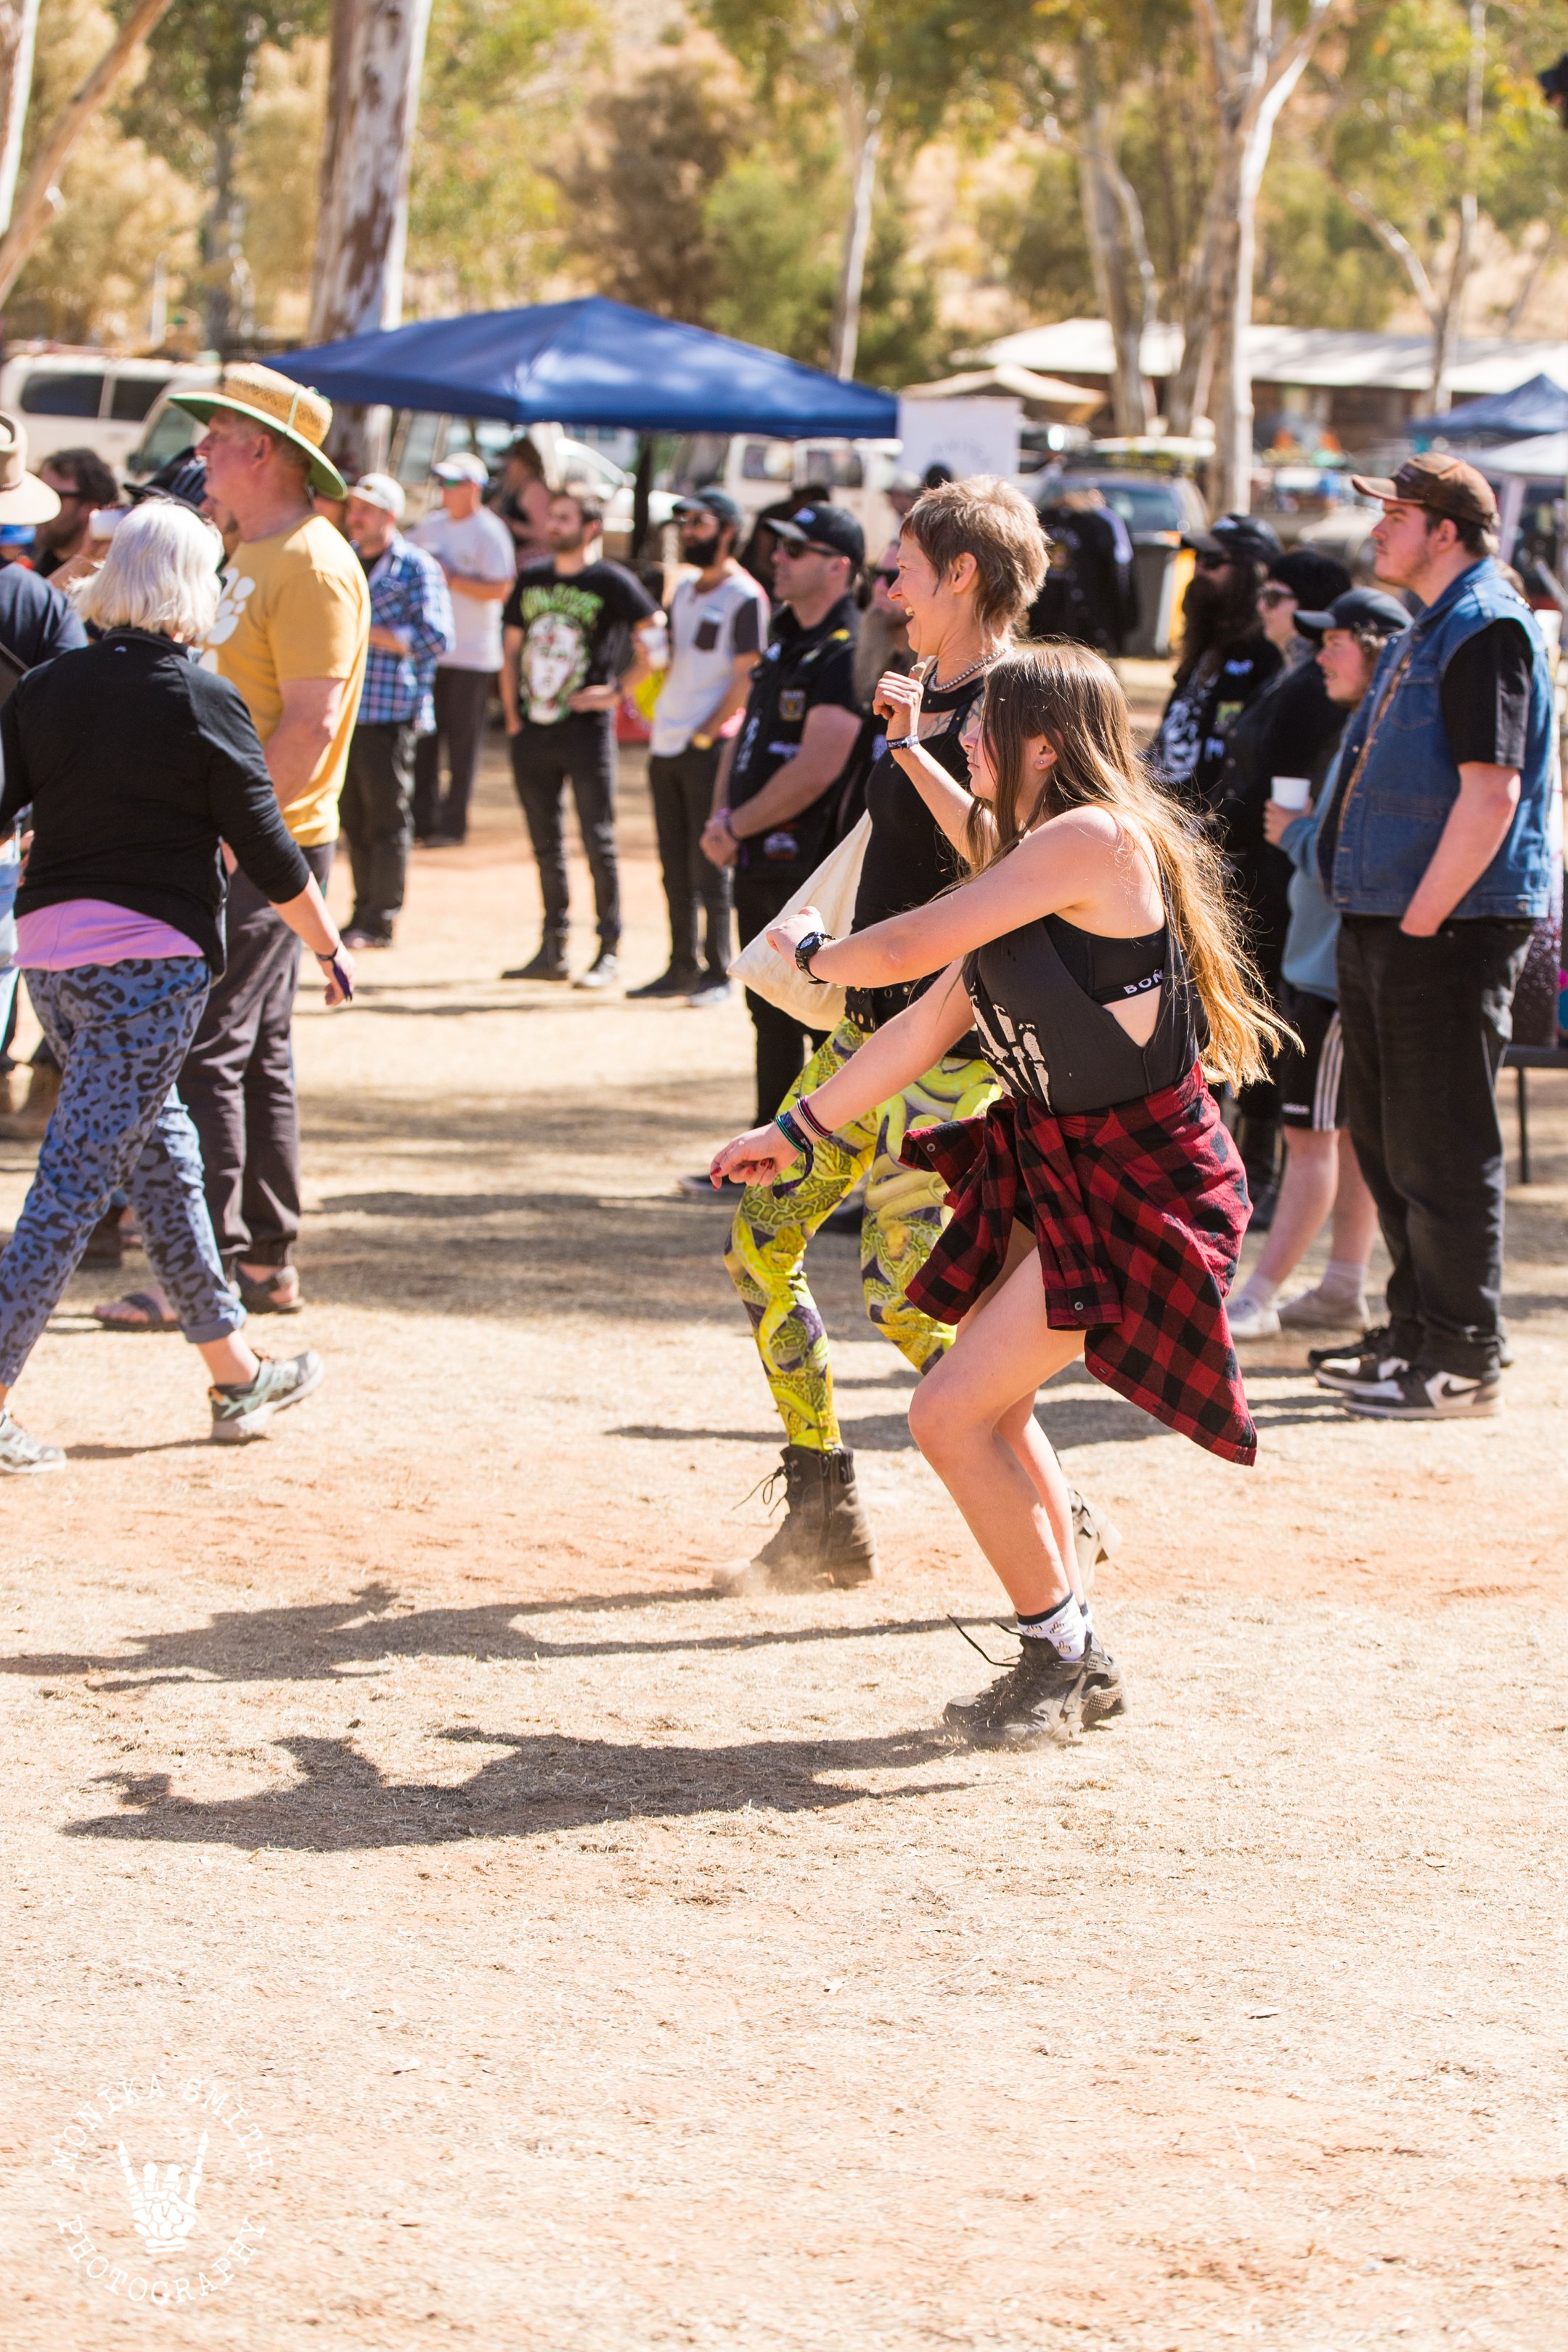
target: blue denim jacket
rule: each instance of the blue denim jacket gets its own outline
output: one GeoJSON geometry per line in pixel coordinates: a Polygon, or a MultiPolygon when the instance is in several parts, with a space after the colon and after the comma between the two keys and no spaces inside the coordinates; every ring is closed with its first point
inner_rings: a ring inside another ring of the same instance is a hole
{"type": "Polygon", "coordinates": [[[1331,870],[1322,875],[1333,905],[1342,913],[1401,917],[1431,859],[1461,784],[1442,718],[1439,688],[1447,660],[1466,640],[1495,619],[1508,617],[1523,625],[1533,653],[1531,699],[1520,801],[1508,836],[1485,872],[1452,911],[1455,919],[1539,918],[1549,912],[1551,876],[1550,824],[1555,771],[1553,686],[1544,645],[1533,616],[1489,557],[1462,572],[1410,628],[1384,647],[1367,696],[1351,721],[1341,751],[1341,771],[1352,776],[1341,812],[1331,870]],[[1405,662],[1361,773],[1353,773],[1390,670],[1405,662]]]}

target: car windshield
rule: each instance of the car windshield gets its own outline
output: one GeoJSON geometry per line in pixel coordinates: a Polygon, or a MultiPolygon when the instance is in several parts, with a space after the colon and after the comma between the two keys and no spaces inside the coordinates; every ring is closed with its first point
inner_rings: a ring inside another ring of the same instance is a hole
{"type": "Polygon", "coordinates": [[[1184,519],[1178,491],[1167,484],[1112,478],[1101,478],[1097,485],[1110,508],[1121,517],[1131,532],[1183,530],[1184,519]]]}

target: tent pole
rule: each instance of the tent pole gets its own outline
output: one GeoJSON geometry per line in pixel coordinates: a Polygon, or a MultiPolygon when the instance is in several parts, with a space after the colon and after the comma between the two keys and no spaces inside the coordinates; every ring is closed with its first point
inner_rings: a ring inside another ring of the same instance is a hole
{"type": "Polygon", "coordinates": [[[649,526],[651,492],[654,467],[655,436],[649,433],[641,433],[638,437],[634,482],[634,511],[632,535],[632,557],[635,562],[643,555],[649,526]]]}

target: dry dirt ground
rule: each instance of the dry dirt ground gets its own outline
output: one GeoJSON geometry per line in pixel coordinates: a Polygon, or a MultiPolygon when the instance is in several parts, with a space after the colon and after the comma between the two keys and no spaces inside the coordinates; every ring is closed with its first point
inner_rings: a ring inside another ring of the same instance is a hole
{"type": "MultiPolygon", "coordinates": [[[[1045,1394],[1045,1424],[1126,1538],[1100,1598],[1133,1710],[1068,1751],[1014,1762],[942,1748],[931,1727],[977,1665],[946,1620],[995,1612],[999,1595],[904,1430],[908,1376],[858,1322],[853,1244],[825,1239],[814,1255],[884,1567],[863,1593],[733,1603],[708,1591],[712,1568],[755,1545],[777,1431],[719,1258],[724,1214],[672,1189],[748,1111],[745,1014],[615,1003],[496,978],[535,944],[535,883],[498,769],[469,847],[416,861],[405,945],[366,964],[358,1008],[329,1018],[308,992],[297,1028],[311,1203],[301,1253],[309,1311],[274,1334],[325,1351],[327,1386],[254,1450],[211,1450],[199,1367],[179,1339],[103,1335],[82,1311],[105,1283],[79,1278],[18,1392],[26,1423],[70,1448],[65,1476],[6,1483],[5,1514],[4,2341],[7,2347],[479,2346],[547,2352],[933,2347],[1211,2352],[1213,2347],[1560,2349],[1567,2337],[1568,2095],[1563,2052],[1568,1089],[1538,1080],[1536,1183],[1510,1203],[1509,1411],[1490,1426],[1395,1430],[1342,1418],[1285,1343],[1255,1357],[1260,1465],[1228,1469],[1074,1372],[1045,1394]],[[206,2136],[195,2224],[135,2231],[143,2164],[189,2166],[206,2136]]],[[[658,966],[658,893],[635,761],[627,764],[632,980],[658,966]]],[[[0,1146],[0,1220],[21,1202],[31,1154],[0,1146]]]]}

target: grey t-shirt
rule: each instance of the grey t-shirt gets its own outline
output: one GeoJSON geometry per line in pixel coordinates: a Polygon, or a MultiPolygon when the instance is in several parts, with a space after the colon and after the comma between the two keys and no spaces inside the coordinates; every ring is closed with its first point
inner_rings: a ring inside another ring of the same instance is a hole
{"type": "Polygon", "coordinates": [[[769,616],[767,596],[751,574],[738,570],[721,580],[714,588],[703,592],[694,576],[680,581],[669,606],[670,664],[654,708],[650,751],[660,757],[680,752],[718,708],[730,686],[737,656],[758,653],[766,640],[769,616]]]}

